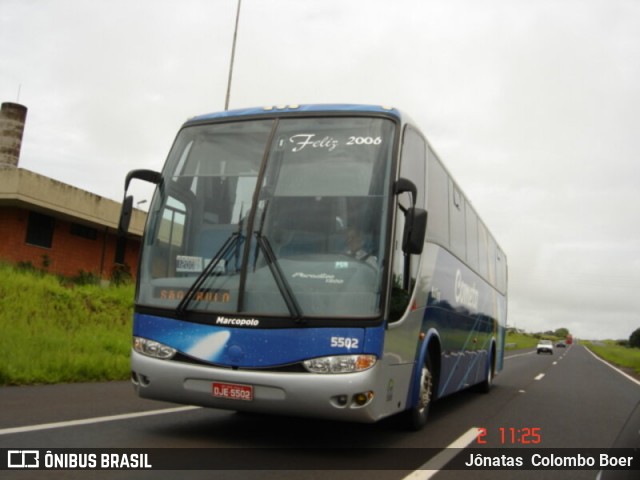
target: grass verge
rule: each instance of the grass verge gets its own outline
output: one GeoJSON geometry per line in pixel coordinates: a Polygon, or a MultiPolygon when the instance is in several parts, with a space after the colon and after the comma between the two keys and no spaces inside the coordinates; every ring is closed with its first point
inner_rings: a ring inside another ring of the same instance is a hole
{"type": "Polygon", "coordinates": [[[103,287],[92,285],[65,286],[58,277],[38,272],[22,270],[0,263],[0,361],[0,385],[118,380],[126,379],[129,374],[129,359],[133,297],[133,285],[103,287]]]}
{"type": "Polygon", "coordinates": [[[640,378],[640,349],[622,346],[613,341],[608,340],[601,342],[596,342],[582,341],[582,343],[594,353],[605,360],[624,369],[631,371],[636,378],[640,378]]]}
{"type": "Polygon", "coordinates": [[[532,348],[536,346],[538,342],[538,338],[532,336],[527,334],[512,332],[508,332],[505,339],[505,350],[515,350],[527,348],[532,348]]]}

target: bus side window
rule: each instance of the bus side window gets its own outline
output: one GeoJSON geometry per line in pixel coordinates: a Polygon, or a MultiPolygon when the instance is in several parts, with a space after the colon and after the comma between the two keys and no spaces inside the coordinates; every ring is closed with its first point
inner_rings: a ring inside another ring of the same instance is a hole
{"type": "Polygon", "coordinates": [[[497,246],[496,242],[493,237],[489,234],[489,262],[488,279],[489,283],[495,287],[497,287],[497,280],[496,276],[497,264],[497,246]]]}
{"type": "Polygon", "coordinates": [[[487,229],[480,220],[478,223],[479,241],[479,273],[483,278],[488,279],[489,277],[489,242],[487,229]]]}
{"type": "Polygon", "coordinates": [[[450,206],[449,204],[450,224],[450,238],[451,248],[454,254],[465,262],[467,254],[466,249],[465,200],[457,186],[449,178],[450,206]]]}
{"type": "Polygon", "coordinates": [[[496,262],[497,270],[496,274],[497,274],[497,288],[502,294],[506,293],[507,278],[506,263],[506,258],[503,252],[497,246],[496,262]]]}
{"type": "Polygon", "coordinates": [[[448,175],[433,152],[429,150],[428,167],[428,205],[429,218],[427,226],[427,237],[430,241],[449,249],[449,212],[448,175]]]}
{"type": "Polygon", "coordinates": [[[478,218],[476,213],[467,201],[466,206],[466,228],[467,250],[467,263],[474,271],[478,271],[478,267],[479,261],[478,257],[479,253],[478,246],[478,218]]]}

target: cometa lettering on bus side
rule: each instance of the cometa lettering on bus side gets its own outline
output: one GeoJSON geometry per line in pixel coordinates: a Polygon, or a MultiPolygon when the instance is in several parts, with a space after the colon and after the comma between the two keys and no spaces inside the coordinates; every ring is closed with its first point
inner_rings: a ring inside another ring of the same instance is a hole
{"type": "Polygon", "coordinates": [[[455,280],[455,299],[458,304],[477,311],[479,303],[479,291],[473,286],[464,282],[462,275],[460,270],[457,270],[455,280]]]}

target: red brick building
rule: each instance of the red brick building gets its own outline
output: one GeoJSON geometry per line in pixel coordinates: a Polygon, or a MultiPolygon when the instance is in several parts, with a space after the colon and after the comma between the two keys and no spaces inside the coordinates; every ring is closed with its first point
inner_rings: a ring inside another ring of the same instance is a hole
{"type": "MultiPolygon", "coordinates": [[[[29,264],[40,269],[67,276],[75,276],[82,273],[94,275],[102,279],[110,279],[115,266],[116,232],[121,205],[119,203],[18,167],[21,144],[27,109],[21,105],[3,102],[0,114],[0,261],[29,264]]],[[[134,209],[125,251],[125,262],[132,274],[136,274],[141,237],[146,213],[134,209]]]]}
{"type": "MultiPolygon", "coordinates": [[[[27,262],[35,267],[66,276],[75,276],[83,272],[92,274],[104,279],[110,279],[113,271],[117,238],[116,234],[120,207],[118,203],[23,169],[0,166],[0,260],[12,263],[27,262]]],[[[145,215],[142,211],[134,211],[125,252],[125,263],[135,276],[145,215]]]]}

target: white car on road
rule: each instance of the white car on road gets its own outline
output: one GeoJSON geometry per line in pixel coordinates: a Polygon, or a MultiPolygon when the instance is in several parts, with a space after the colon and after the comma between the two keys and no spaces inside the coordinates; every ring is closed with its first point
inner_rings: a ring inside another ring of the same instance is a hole
{"type": "Polygon", "coordinates": [[[544,353],[554,354],[553,353],[553,343],[549,340],[543,340],[539,340],[539,341],[537,345],[537,354],[544,353]]]}

